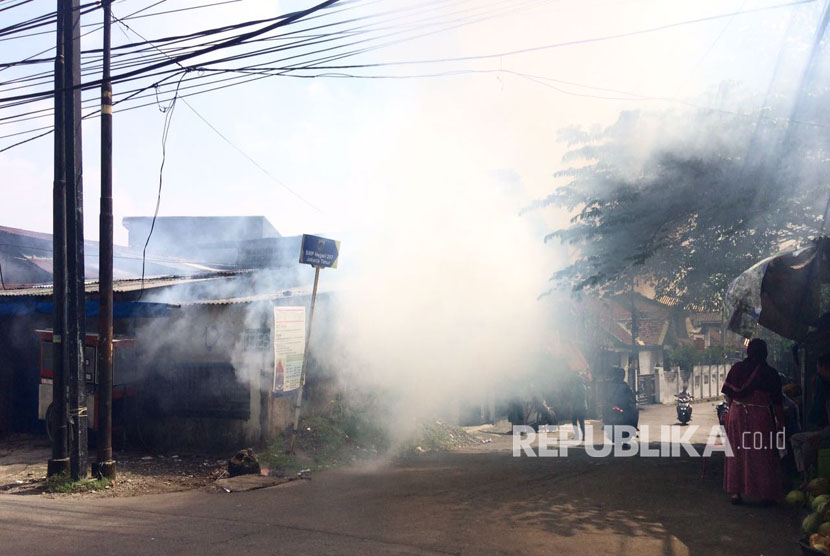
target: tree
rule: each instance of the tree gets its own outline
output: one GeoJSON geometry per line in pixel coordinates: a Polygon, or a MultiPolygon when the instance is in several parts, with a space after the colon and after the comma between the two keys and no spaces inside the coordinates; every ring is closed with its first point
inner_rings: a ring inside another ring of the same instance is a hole
{"type": "Polygon", "coordinates": [[[570,147],[563,160],[569,166],[556,174],[567,182],[537,204],[563,206],[575,213],[569,226],[552,232],[545,240],[558,239],[577,248],[571,264],[553,275],[554,282],[575,289],[615,294],[627,291],[633,281],[650,283],[657,295],[668,295],[688,304],[719,308],[728,283],[746,268],[788,244],[804,241],[819,233],[828,193],[827,167],[830,153],[825,130],[829,95],[825,88],[820,95],[809,96],[809,106],[800,109],[817,119],[806,122],[771,119],[768,108],[746,116],[746,109],[639,112],[623,112],[615,123],[605,130],[587,132],[575,127],[560,134],[570,147]]]}

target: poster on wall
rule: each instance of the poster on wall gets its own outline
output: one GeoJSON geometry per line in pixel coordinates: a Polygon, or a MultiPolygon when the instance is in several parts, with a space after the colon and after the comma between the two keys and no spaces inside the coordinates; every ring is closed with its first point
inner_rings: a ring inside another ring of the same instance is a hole
{"type": "Polygon", "coordinates": [[[272,393],[275,397],[297,389],[301,386],[301,378],[305,345],[305,307],[274,306],[274,356],[275,365],[272,393]]]}

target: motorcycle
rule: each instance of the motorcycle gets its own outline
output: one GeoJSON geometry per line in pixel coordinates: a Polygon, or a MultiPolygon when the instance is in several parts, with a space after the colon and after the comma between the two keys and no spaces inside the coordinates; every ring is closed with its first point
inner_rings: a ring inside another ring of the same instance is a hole
{"type": "Polygon", "coordinates": [[[678,421],[684,426],[688,424],[692,416],[692,409],[691,402],[694,398],[689,395],[677,395],[677,404],[676,408],[678,421]]]}
{"type": "Polygon", "coordinates": [[[716,407],[718,419],[720,426],[725,427],[725,420],[729,411],[727,403],[725,401],[721,401],[716,407]]]}
{"type": "Polygon", "coordinates": [[[612,442],[616,442],[617,437],[621,434],[618,426],[624,425],[636,428],[638,423],[638,416],[639,410],[636,406],[632,409],[627,410],[618,405],[612,405],[604,419],[605,433],[612,442]]]}

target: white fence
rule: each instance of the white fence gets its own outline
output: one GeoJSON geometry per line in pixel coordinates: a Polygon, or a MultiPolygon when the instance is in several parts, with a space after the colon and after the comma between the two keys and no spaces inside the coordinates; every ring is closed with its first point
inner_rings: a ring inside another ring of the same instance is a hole
{"type": "MultiPolygon", "coordinates": [[[[732,363],[716,365],[695,365],[686,385],[688,391],[697,399],[717,398],[721,395],[720,391],[731,364],[732,363]]],[[[668,370],[661,368],[655,368],[656,374],[655,396],[657,403],[668,404],[675,402],[675,394],[682,391],[684,383],[682,374],[679,368],[668,370]]]]}

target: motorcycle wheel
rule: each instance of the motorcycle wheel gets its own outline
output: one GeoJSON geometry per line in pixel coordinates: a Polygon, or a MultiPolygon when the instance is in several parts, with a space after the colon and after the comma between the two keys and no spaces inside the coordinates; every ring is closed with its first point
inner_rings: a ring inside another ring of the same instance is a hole
{"type": "MultiPolygon", "coordinates": [[[[47,437],[50,442],[53,441],[56,433],[57,423],[57,414],[53,404],[50,403],[46,410],[45,419],[45,426],[47,437]]],[[[71,443],[74,438],[73,427],[68,423],[67,430],[67,442],[71,443]]]]}

